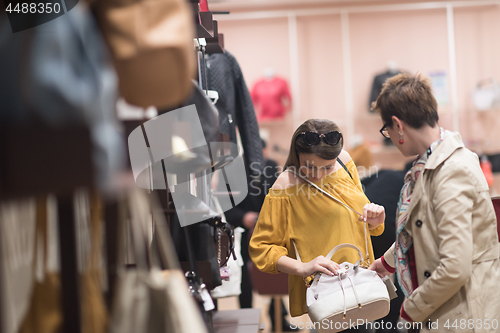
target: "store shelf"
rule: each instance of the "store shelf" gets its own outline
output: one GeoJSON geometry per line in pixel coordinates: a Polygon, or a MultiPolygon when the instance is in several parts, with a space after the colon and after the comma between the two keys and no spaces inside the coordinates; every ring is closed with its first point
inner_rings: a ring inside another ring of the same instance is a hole
{"type": "Polygon", "coordinates": [[[260,328],[260,309],[255,309],[244,309],[232,310],[218,311],[214,314],[213,319],[213,325],[215,333],[254,333],[259,332],[260,328]]]}

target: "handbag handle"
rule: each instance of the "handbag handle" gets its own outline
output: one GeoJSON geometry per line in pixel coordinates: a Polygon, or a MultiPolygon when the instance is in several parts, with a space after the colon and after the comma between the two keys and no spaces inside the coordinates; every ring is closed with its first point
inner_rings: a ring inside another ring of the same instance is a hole
{"type": "Polygon", "coordinates": [[[328,253],[326,257],[327,259],[331,259],[335,253],[339,250],[343,248],[351,248],[357,250],[358,253],[361,259],[361,262],[364,262],[364,258],[360,249],[356,246],[352,244],[346,243],[342,244],[340,244],[336,246],[328,253]]]}
{"type": "MultiPolygon", "coordinates": [[[[335,253],[339,250],[343,248],[351,248],[357,250],[358,253],[360,258],[361,258],[361,262],[364,262],[364,258],[360,249],[356,246],[352,244],[347,243],[343,243],[336,246],[326,255],[326,258],[331,260],[331,259],[335,253]]],[[[295,243],[292,239],[292,241],[296,254],[296,260],[300,262],[302,262],[295,243]]]]}

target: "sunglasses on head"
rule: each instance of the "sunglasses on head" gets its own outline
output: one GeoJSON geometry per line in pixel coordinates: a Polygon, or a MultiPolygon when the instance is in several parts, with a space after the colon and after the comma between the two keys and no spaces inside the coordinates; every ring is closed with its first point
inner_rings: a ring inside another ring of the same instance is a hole
{"type": "Polygon", "coordinates": [[[337,145],[342,137],[341,133],[337,131],[332,131],[327,133],[321,134],[316,133],[318,132],[303,132],[299,134],[299,137],[302,137],[307,146],[313,146],[317,145],[321,142],[321,138],[327,144],[332,146],[337,145]]]}

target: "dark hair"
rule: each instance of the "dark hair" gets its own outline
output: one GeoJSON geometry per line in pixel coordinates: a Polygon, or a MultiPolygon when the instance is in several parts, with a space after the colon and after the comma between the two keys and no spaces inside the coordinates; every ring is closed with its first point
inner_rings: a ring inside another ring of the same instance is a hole
{"type": "Polygon", "coordinates": [[[372,110],[379,112],[383,121],[387,126],[392,126],[392,116],[395,116],[410,126],[416,129],[420,128],[425,124],[434,127],[437,123],[439,119],[437,111],[437,102],[432,93],[431,79],[418,73],[414,76],[407,73],[402,73],[388,79],[384,84],[383,88],[376,101],[372,103],[372,110]]]}
{"type": "Polygon", "coordinates": [[[311,131],[320,134],[327,133],[333,131],[340,131],[339,127],[336,124],[329,120],[321,119],[309,119],[297,128],[292,137],[289,154],[286,162],[284,168],[293,167],[297,170],[300,168],[300,162],[298,156],[300,153],[313,154],[325,160],[332,160],[337,158],[341,152],[343,147],[343,136],[337,145],[333,146],[326,144],[322,139],[318,145],[312,146],[307,145],[300,134],[303,132],[307,132],[311,131]]]}

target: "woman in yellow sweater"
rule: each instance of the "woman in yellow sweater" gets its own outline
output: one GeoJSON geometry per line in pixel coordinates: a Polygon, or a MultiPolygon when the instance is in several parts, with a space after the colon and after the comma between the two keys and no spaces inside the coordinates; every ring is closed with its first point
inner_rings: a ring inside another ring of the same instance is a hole
{"type": "Polygon", "coordinates": [[[354,263],[359,259],[358,254],[351,249],[340,249],[330,261],[324,257],[335,246],[344,243],[355,244],[364,254],[369,252],[369,261],[365,264],[370,264],[374,257],[370,236],[380,235],[384,229],[385,212],[383,207],[369,202],[362,189],[355,165],[347,152],[343,150],[343,138],[337,125],[328,120],[311,119],[300,125],[292,136],[290,152],[282,173],[269,191],[261,210],[249,246],[250,255],[256,267],[262,271],[272,273],[284,272],[289,274],[289,286],[290,312],[293,317],[306,313],[306,287],[304,282],[309,276],[318,271],[333,276],[339,267],[338,263],[346,261],[354,263]],[[303,178],[316,184],[351,208],[359,212],[363,212],[363,217],[359,215],[317,190],[303,178]],[[293,242],[299,253],[301,261],[296,260],[293,242]]]}

